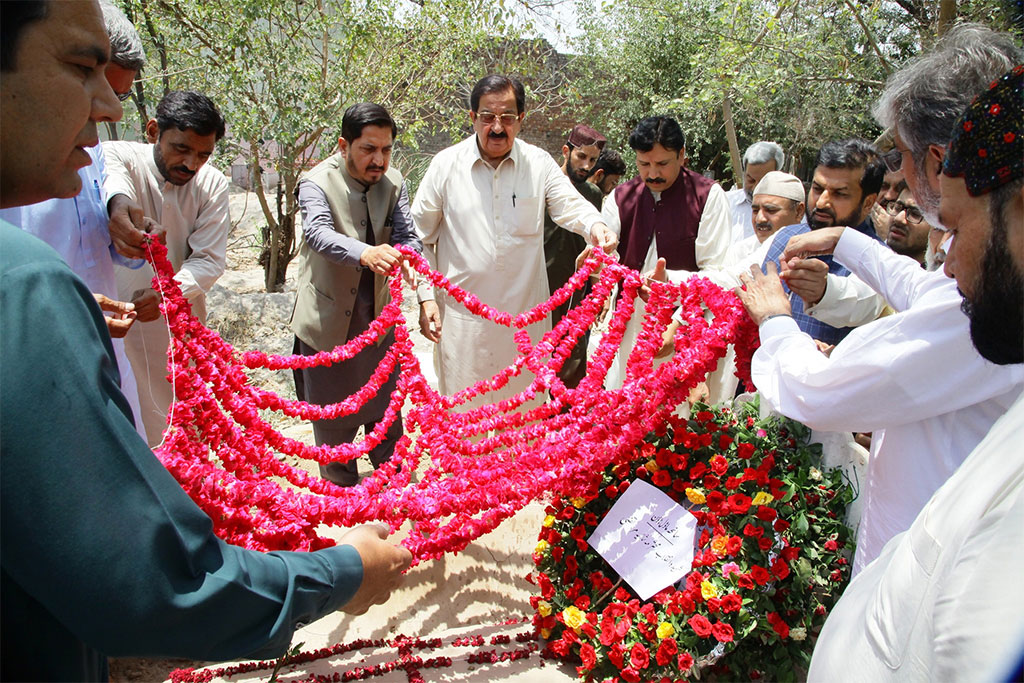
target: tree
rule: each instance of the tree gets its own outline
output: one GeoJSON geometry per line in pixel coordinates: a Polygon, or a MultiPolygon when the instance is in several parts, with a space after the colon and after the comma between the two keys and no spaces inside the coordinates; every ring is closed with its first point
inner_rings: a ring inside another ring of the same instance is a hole
{"type": "MultiPolygon", "coordinates": [[[[298,209],[295,190],[302,171],[335,149],[343,109],[358,101],[374,101],[387,107],[398,124],[402,141],[413,142],[417,133],[432,127],[444,129],[453,127],[452,106],[434,106],[453,101],[454,85],[471,81],[488,46],[507,36],[504,9],[462,0],[416,3],[400,0],[357,3],[346,0],[207,0],[187,3],[168,0],[131,0],[131,15],[144,18],[148,38],[165,87],[192,88],[208,94],[222,110],[230,126],[220,159],[244,158],[255,176],[253,186],[264,216],[262,261],[268,291],[277,291],[283,285],[287,266],[296,253],[295,217],[298,209]],[[271,168],[281,176],[275,202],[269,199],[260,175],[271,168]]],[[[144,108],[146,99],[136,98],[144,108]]]]}

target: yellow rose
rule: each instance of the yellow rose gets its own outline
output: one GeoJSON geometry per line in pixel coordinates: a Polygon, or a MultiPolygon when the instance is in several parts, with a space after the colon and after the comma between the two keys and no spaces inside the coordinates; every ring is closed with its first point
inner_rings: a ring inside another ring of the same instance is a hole
{"type": "Polygon", "coordinates": [[[585,613],[574,606],[570,606],[563,610],[562,615],[565,624],[577,632],[585,621],[585,613]]]}
{"type": "Polygon", "coordinates": [[[727,547],[728,537],[724,536],[716,536],[711,543],[711,548],[714,553],[719,556],[725,555],[727,551],[727,547]]]}
{"type": "Polygon", "coordinates": [[[556,518],[552,515],[547,515],[544,519],[542,523],[542,527],[548,528],[552,527],[556,520],[556,518]]]}
{"type": "Polygon", "coordinates": [[[647,470],[652,473],[657,471],[660,469],[655,459],[651,458],[644,464],[647,470]]]}
{"type": "Polygon", "coordinates": [[[545,540],[539,540],[535,547],[535,552],[539,554],[543,554],[547,550],[549,546],[548,542],[545,540]]]}
{"type": "Polygon", "coordinates": [[[685,488],[685,494],[690,501],[695,504],[701,504],[705,503],[706,499],[704,495],[701,491],[691,488],[685,488]]]}
{"type": "Polygon", "coordinates": [[[704,580],[701,584],[701,593],[702,597],[706,600],[717,597],[718,595],[718,591],[712,583],[704,580]]]}
{"type": "Polygon", "coordinates": [[[543,600],[538,601],[537,612],[542,617],[548,617],[551,613],[551,604],[543,600]]]}
{"type": "Polygon", "coordinates": [[[770,494],[763,491],[759,491],[754,497],[752,501],[752,505],[758,506],[767,504],[773,501],[774,497],[770,494]]]}
{"type": "Polygon", "coordinates": [[[668,622],[661,622],[656,630],[656,634],[659,639],[663,639],[668,638],[674,635],[675,630],[672,624],[668,622]]]}
{"type": "Polygon", "coordinates": [[[586,503],[585,499],[581,497],[573,497],[570,502],[573,506],[578,509],[582,508],[586,503]]]}

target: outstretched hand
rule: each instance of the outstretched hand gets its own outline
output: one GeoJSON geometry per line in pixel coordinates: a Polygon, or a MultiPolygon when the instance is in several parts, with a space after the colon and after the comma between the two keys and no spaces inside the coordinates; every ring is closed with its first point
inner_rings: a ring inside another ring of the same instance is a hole
{"type": "Polygon", "coordinates": [[[372,605],[384,603],[389,599],[393,591],[401,585],[404,571],[411,565],[412,554],[405,548],[387,542],[388,528],[380,524],[369,524],[355,527],[342,536],[339,543],[353,546],[359,554],[363,564],[363,578],[358,590],[352,598],[341,608],[344,612],[357,615],[365,613],[372,605]]]}
{"type": "Polygon", "coordinates": [[[113,245],[119,254],[127,258],[144,259],[148,255],[145,246],[147,236],[162,243],[165,243],[165,229],[153,220],[144,216],[143,210],[138,204],[123,194],[115,194],[108,203],[109,217],[108,227],[113,245]]]}
{"type": "Polygon", "coordinates": [[[751,266],[749,275],[745,274],[740,275],[741,286],[734,291],[741,300],[754,323],[759,326],[768,317],[774,315],[791,315],[791,308],[789,299],[784,290],[773,261],[769,261],[767,265],[767,273],[763,273],[757,265],[751,266]]]}
{"type": "Polygon", "coordinates": [[[105,321],[111,338],[122,338],[126,335],[136,318],[135,306],[133,303],[114,300],[100,293],[92,293],[102,311],[111,315],[105,315],[105,321]]]}
{"type": "Polygon", "coordinates": [[[806,258],[812,256],[832,254],[846,227],[839,227],[821,228],[797,235],[790,238],[779,261],[787,261],[792,258],[806,258]]]}

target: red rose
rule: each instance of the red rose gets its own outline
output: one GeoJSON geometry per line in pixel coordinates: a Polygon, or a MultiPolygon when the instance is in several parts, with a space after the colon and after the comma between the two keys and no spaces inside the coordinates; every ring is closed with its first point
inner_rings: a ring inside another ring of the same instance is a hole
{"type": "Polygon", "coordinates": [[[773,527],[776,531],[781,532],[786,531],[790,526],[790,522],[779,518],[773,523],[773,527]]]}
{"type": "Polygon", "coordinates": [[[664,469],[660,469],[654,473],[651,480],[654,485],[664,488],[670,485],[672,480],[668,472],[664,469]]]}
{"type": "Polygon", "coordinates": [[[771,548],[773,544],[773,540],[768,537],[762,537],[757,540],[758,547],[762,550],[767,550],[771,548]]]}
{"type": "Polygon", "coordinates": [[[599,640],[601,644],[607,647],[612,645],[612,643],[616,642],[615,623],[614,618],[609,618],[607,617],[601,620],[599,640]]]}
{"type": "Polygon", "coordinates": [[[740,588],[749,590],[754,588],[755,584],[753,580],[749,574],[741,574],[737,576],[737,584],[740,588]]]}
{"type": "Polygon", "coordinates": [[[591,603],[591,598],[586,595],[581,595],[574,601],[574,605],[579,609],[586,612],[589,608],[591,603]]]}
{"type": "Polygon", "coordinates": [[[608,652],[609,659],[617,669],[622,669],[624,665],[625,648],[620,642],[616,642],[608,652]]]}
{"type": "Polygon", "coordinates": [[[835,540],[829,539],[831,540],[826,541],[824,545],[825,550],[833,552],[837,550],[837,544],[835,540]]]}
{"type": "Polygon", "coordinates": [[[622,669],[620,673],[623,680],[629,683],[638,683],[642,680],[639,674],[635,669],[630,668],[622,669]]]}
{"type": "Polygon", "coordinates": [[[719,437],[719,450],[727,450],[734,440],[731,437],[725,434],[721,434],[719,437]]]}
{"type": "Polygon", "coordinates": [[[774,631],[778,634],[781,639],[785,639],[789,637],[789,626],[785,622],[780,619],[773,626],[774,631]]]}
{"type": "Polygon", "coordinates": [[[790,573],[790,569],[784,560],[778,557],[772,564],[771,571],[779,580],[784,580],[790,573]]]}
{"type": "Polygon", "coordinates": [[[561,562],[564,553],[564,549],[560,546],[553,546],[551,549],[551,553],[552,559],[556,562],[561,562]]]}
{"type": "Polygon", "coordinates": [[[780,554],[783,559],[787,562],[792,562],[798,558],[801,547],[791,546],[783,549],[780,554]]]}
{"type": "MultiPolygon", "coordinates": [[[[711,469],[717,475],[721,476],[728,470],[728,461],[722,455],[715,455],[710,459],[711,469]]],[[[721,438],[728,438],[723,435],[721,438]]]]}
{"type": "Polygon", "coordinates": [[[706,488],[712,489],[716,489],[720,484],[720,479],[717,477],[712,475],[708,475],[704,477],[703,482],[706,488]]]}
{"type": "Polygon", "coordinates": [[[648,665],[650,660],[649,653],[646,647],[640,643],[635,643],[630,652],[630,662],[633,668],[640,670],[645,669],[648,665]]]}
{"type": "Polygon", "coordinates": [[[596,663],[596,652],[593,646],[588,643],[582,643],[580,650],[580,656],[583,668],[587,670],[593,669],[596,663]]]}
{"type": "Polygon", "coordinates": [[[736,514],[743,514],[747,512],[751,505],[751,498],[744,494],[738,493],[740,494],[733,494],[728,497],[729,506],[732,512],[736,514]]]}
{"type": "Polygon", "coordinates": [[[668,666],[678,653],[678,643],[673,639],[667,638],[662,640],[656,652],[656,661],[659,666],[668,666]]]}
{"type": "Polygon", "coordinates": [[[768,570],[758,565],[754,565],[751,569],[750,574],[754,581],[759,585],[765,585],[771,580],[771,576],[768,570]]]}
{"type": "Polygon", "coordinates": [[[737,536],[730,536],[726,543],[727,554],[735,556],[742,550],[742,539],[737,536]]]}
{"type": "Polygon", "coordinates": [[[604,493],[609,499],[613,499],[617,497],[618,493],[618,488],[615,484],[611,484],[604,489],[604,493]]]}
{"type": "Polygon", "coordinates": [[[712,626],[709,620],[705,617],[701,615],[695,615],[688,620],[687,622],[698,637],[707,638],[712,633],[712,626]]]}
{"type": "Polygon", "coordinates": [[[749,523],[744,526],[743,533],[746,536],[757,537],[761,537],[765,530],[761,527],[749,523]]]}
{"type": "Polygon", "coordinates": [[[750,443],[739,443],[737,446],[737,457],[744,459],[748,459],[754,455],[756,449],[754,445],[750,443]]]}
{"type": "Polygon", "coordinates": [[[696,420],[702,423],[706,423],[710,421],[714,418],[714,414],[709,411],[699,411],[696,415],[696,420]]]}
{"type": "Polygon", "coordinates": [[[726,499],[725,495],[719,491],[713,490],[706,493],[706,503],[709,509],[715,512],[719,512],[726,499]]]}
{"type": "Polygon", "coordinates": [[[686,673],[692,666],[694,661],[692,657],[689,653],[683,653],[678,656],[677,664],[681,672],[686,673]]]}
{"type": "Polygon", "coordinates": [[[734,490],[740,487],[742,481],[739,477],[731,476],[726,479],[725,484],[725,488],[729,490],[734,490]]]}
{"type": "Polygon", "coordinates": [[[708,470],[707,466],[702,462],[698,463],[691,468],[689,474],[691,480],[696,480],[705,474],[708,470]]]}
{"type": "Polygon", "coordinates": [[[767,506],[759,506],[755,516],[760,519],[766,521],[773,521],[777,517],[777,513],[775,509],[767,506]]]}
{"type": "Polygon", "coordinates": [[[721,608],[724,613],[738,612],[742,606],[742,599],[737,593],[730,593],[721,598],[721,608]]]}
{"type": "Polygon", "coordinates": [[[734,635],[734,630],[730,625],[720,622],[716,622],[712,628],[712,632],[714,636],[719,642],[723,643],[732,642],[734,635]]]}

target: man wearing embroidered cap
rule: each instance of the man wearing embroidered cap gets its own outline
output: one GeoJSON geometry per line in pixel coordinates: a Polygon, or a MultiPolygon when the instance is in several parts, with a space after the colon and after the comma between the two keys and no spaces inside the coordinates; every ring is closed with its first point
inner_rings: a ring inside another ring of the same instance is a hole
{"type": "Polygon", "coordinates": [[[752,191],[751,216],[751,224],[753,234],[730,247],[730,262],[735,264],[756,251],[774,234],[783,227],[800,223],[805,211],[805,191],[802,183],[796,176],[779,171],[770,171],[763,176],[752,191]]]}
{"type": "MultiPolygon", "coordinates": [[[[865,680],[1018,680],[1024,622],[1024,587],[1019,579],[1024,557],[1024,461],[1018,440],[1024,431],[1024,397],[1023,393],[944,485],[935,492],[907,532],[892,539],[879,558],[854,579],[828,619],[813,654],[808,680],[839,680],[854,671],[865,680]]],[[[1024,289],[1024,143],[1021,139],[1024,114],[1024,66],[1017,67],[979,97],[962,116],[945,156],[940,185],[939,219],[955,234],[946,270],[955,277],[963,293],[973,344],[986,359],[997,364],[1019,364],[1024,358],[1024,327],[1021,323],[1024,289]]]]}
{"type": "MultiPolygon", "coordinates": [[[[925,271],[918,263],[849,228],[830,227],[795,236],[786,247],[786,260],[800,255],[830,254],[883,297],[898,312],[855,329],[826,356],[814,353],[813,340],[799,332],[789,315],[789,304],[774,271],[753,273],[740,295],[759,328],[761,344],[752,361],[752,379],[767,403],[783,414],[819,430],[873,432],[853,573],[856,577],[878,554],[889,539],[908,528],[932,494],[945,482],[1024,390],[1024,363],[999,366],[985,359],[973,346],[956,284],[942,273],[925,271]]],[[[978,41],[967,42],[956,28],[920,61],[930,68],[921,72],[918,62],[907,68],[920,77],[926,97],[948,102],[966,87],[982,88],[1012,65],[1020,51],[1002,34],[970,32],[978,41]],[[953,92],[936,92],[937,83],[953,92]]],[[[893,75],[887,88],[902,85],[907,77],[901,72],[893,75]]],[[[955,117],[948,120],[947,141],[952,135],[955,117]]],[[[916,111],[918,103],[911,100],[905,107],[916,111]]],[[[932,129],[937,122],[929,120],[921,124],[932,129]]],[[[934,114],[942,120],[945,110],[934,114]]]]}
{"type": "MultiPolygon", "coordinates": [[[[600,210],[603,197],[601,189],[586,181],[606,143],[606,138],[587,124],[577,124],[570,132],[562,148],[563,158],[562,170],[569,178],[576,190],[596,208],[600,210]]],[[[549,290],[552,294],[564,285],[575,271],[576,259],[587,246],[584,236],[560,228],[546,210],[544,228],[544,248],[549,290]]],[[[589,336],[589,330],[580,339],[559,371],[559,377],[568,387],[576,387],[585,375],[586,367],[586,352],[589,336]]],[[[556,325],[573,306],[581,301],[589,291],[589,286],[585,287],[552,312],[551,325],[556,325]]]]}

